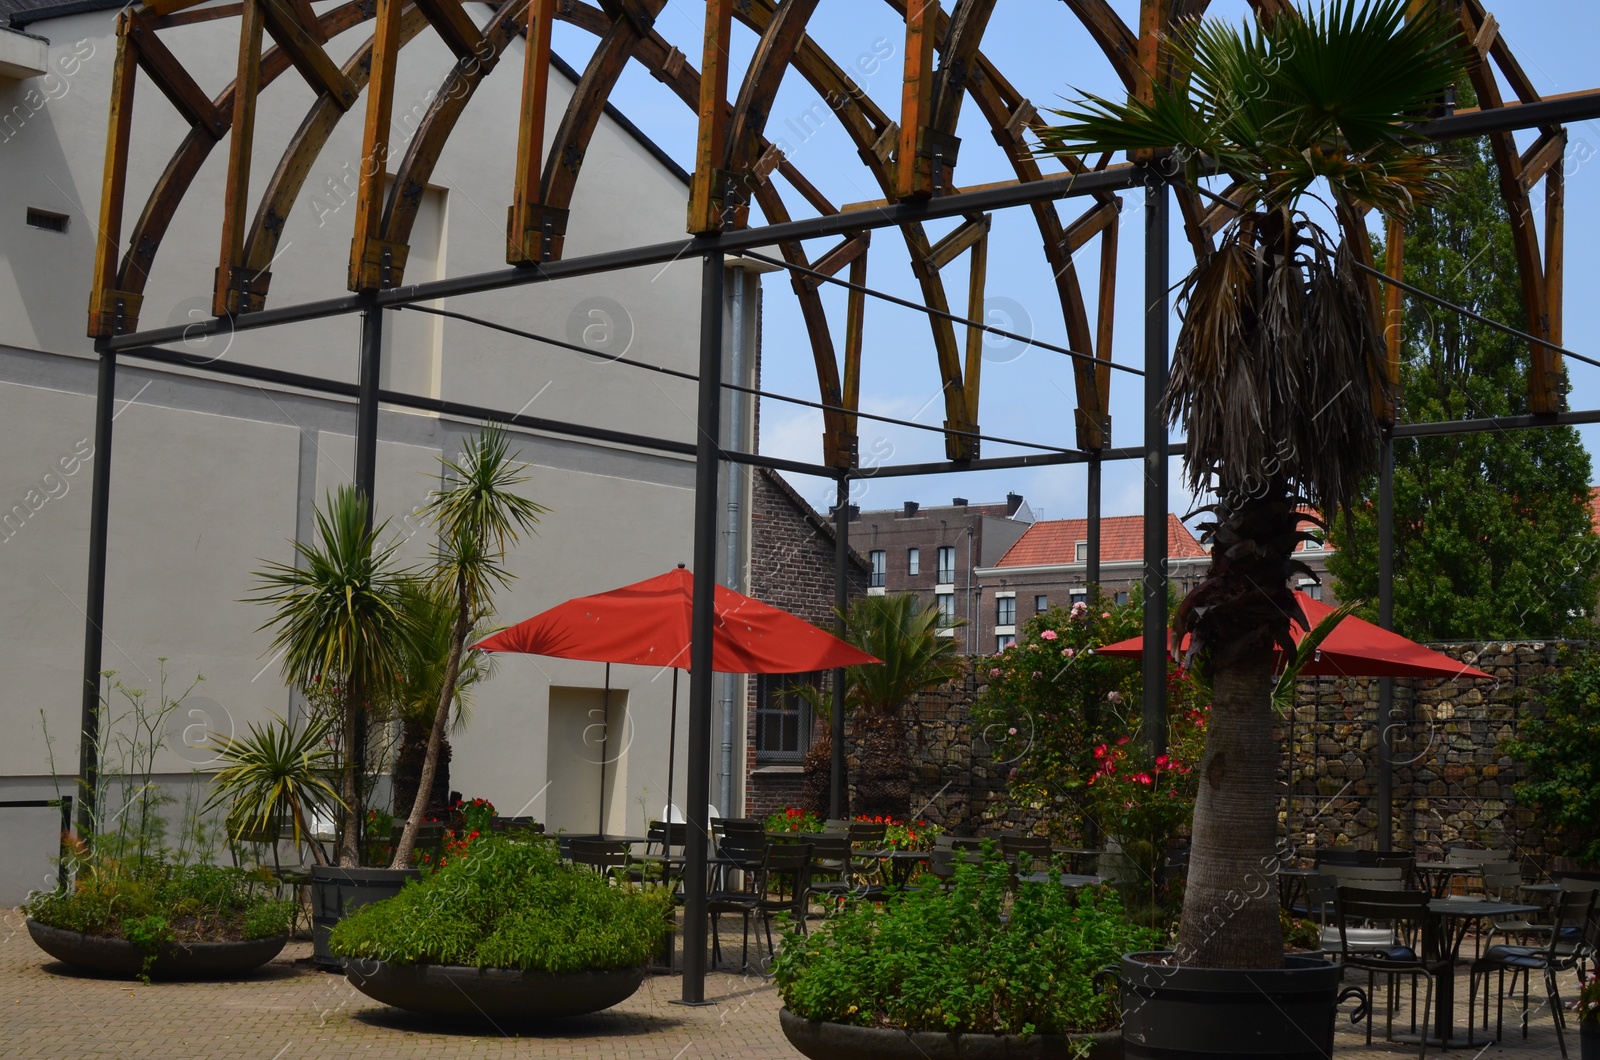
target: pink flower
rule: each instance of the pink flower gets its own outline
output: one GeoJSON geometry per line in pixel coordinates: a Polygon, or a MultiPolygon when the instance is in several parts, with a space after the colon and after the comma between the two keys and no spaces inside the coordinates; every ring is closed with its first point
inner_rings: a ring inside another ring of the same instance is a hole
{"type": "Polygon", "coordinates": [[[1109,612],[1102,612],[1100,617],[1103,619],[1109,619],[1111,616],[1109,612]]]}
{"type": "Polygon", "coordinates": [[[1076,652],[1073,648],[1067,647],[1062,650],[1063,657],[1070,659],[1075,657],[1076,652]]]}
{"type": "Polygon", "coordinates": [[[1170,761],[1169,756],[1164,754],[1156,756],[1155,763],[1158,768],[1165,768],[1170,761]]]}
{"type": "Polygon", "coordinates": [[[1073,604],[1071,610],[1071,616],[1075,618],[1081,617],[1087,610],[1087,605],[1082,601],[1078,601],[1073,604]]]}
{"type": "Polygon", "coordinates": [[[1105,758],[1108,752],[1108,748],[1106,744],[1102,744],[1095,747],[1093,754],[1096,759],[1101,759],[1105,758]]]}
{"type": "Polygon", "coordinates": [[[1153,783],[1152,777],[1148,773],[1142,772],[1135,776],[1135,778],[1138,782],[1147,786],[1153,783]]]}
{"type": "Polygon", "coordinates": [[[1114,690],[1108,693],[1107,698],[1108,701],[1114,704],[1120,704],[1123,700],[1123,695],[1119,692],[1114,690]]]}
{"type": "Polygon", "coordinates": [[[1122,736],[1116,741],[1119,746],[1127,744],[1129,741],[1129,736],[1122,736]]]}
{"type": "Polygon", "coordinates": [[[1010,727],[1008,730],[1008,735],[1015,736],[1017,733],[1017,729],[1014,727],[1010,727]]]}
{"type": "Polygon", "coordinates": [[[1058,635],[1054,630],[1046,629],[1040,635],[1043,640],[1051,641],[1057,639],[1058,635]]]}
{"type": "Polygon", "coordinates": [[[990,669],[990,677],[996,677],[1000,676],[1002,672],[999,667],[994,667],[990,669]]]}

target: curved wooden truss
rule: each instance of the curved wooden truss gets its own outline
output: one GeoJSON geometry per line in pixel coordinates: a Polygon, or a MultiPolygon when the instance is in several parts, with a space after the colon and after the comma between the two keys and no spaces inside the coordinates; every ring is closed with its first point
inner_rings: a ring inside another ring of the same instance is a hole
{"type": "MultiPolygon", "coordinates": [[[[792,218],[774,172],[817,213],[833,215],[880,204],[833,204],[764,135],[773,100],[791,70],[830,105],[887,202],[910,201],[957,191],[958,117],[970,100],[1021,183],[1047,176],[1030,149],[1039,113],[985,56],[980,46],[997,0],[954,0],[953,7],[886,0],[905,20],[904,87],[898,115],[885,114],[805,31],[819,0],[705,0],[705,39],[699,70],[652,27],[667,0],[508,0],[468,6],[461,0],[354,0],[317,15],[306,0],[252,0],[201,7],[201,0],[152,0],[120,15],[89,334],[100,339],[136,332],[143,293],[163,238],[211,149],[228,140],[228,172],[213,299],[218,318],[264,309],[280,234],[304,183],[340,120],[365,99],[363,145],[349,264],[349,289],[365,293],[402,284],[420,195],[462,113],[518,36],[524,39],[515,186],[508,190],[506,259],[529,267],[561,258],[574,189],[605,104],[628,62],[639,63],[698,114],[697,158],[687,203],[688,231],[706,233],[746,226],[751,202],[773,223],[792,218]],[[191,125],[124,239],[123,218],[136,71],[142,72],[191,125]],[[457,57],[401,158],[391,157],[390,124],[399,51],[423,34],[435,34],[457,57]],[[249,178],[257,110],[264,92],[291,68],[317,95],[264,187],[252,201],[249,178]],[[190,24],[221,19],[238,21],[238,77],[214,99],[206,96],[161,38],[190,24]],[[596,35],[599,43],[544,153],[552,22],[558,19],[596,35]],[[735,18],[760,39],[741,83],[733,87],[726,54],[735,18]],[[329,58],[326,41],[371,21],[371,35],[342,66],[329,58]]],[[[1057,291],[1070,349],[1090,356],[1075,359],[1077,446],[1094,453],[1110,445],[1109,400],[1119,198],[1106,191],[1085,199],[1088,208],[1065,220],[1055,200],[1030,205],[1057,291]],[[1100,267],[1091,279],[1092,315],[1074,255],[1098,238],[1100,267]]],[[[965,254],[969,260],[965,316],[981,320],[990,216],[975,213],[939,240],[915,222],[899,228],[929,313],[933,349],[943,387],[947,456],[956,461],[976,458],[983,331],[969,326],[959,339],[942,271],[965,254]]],[[[865,293],[852,288],[845,310],[844,350],[837,351],[815,273],[866,285],[870,231],[864,227],[813,259],[798,241],[780,245],[794,289],[810,339],[825,416],[824,464],[843,469],[855,467],[865,293]]],[[[1509,131],[1489,134],[1513,230],[1530,335],[1560,344],[1564,128],[1548,124],[1528,150],[1519,153],[1509,131]]],[[[1142,0],[1139,27],[1126,25],[1105,0],[1065,0],[1130,92],[1144,94],[1159,77],[1155,41],[1174,21],[1202,14],[1209,0],[1142,0]]],[[[1523,104],[1540,99],[1479,0],[1458,0],[1461,31],[1477,55],[1471,76],[1483,109],[1505,107],[1495,70],[1523,104]]],[[[1175,189],[1188,240],[1197,254],[1208,252],[1229,208],[1180,186],[1175,189]]],[[[1559,412],[1564,386],[1557,351],[1534,342],[1528,383],[1534,413],[1559,412]]],[[[1368,253],[1365,220],[1347,211],[1339,218],[1346,236],[1368,253]]],[[[1380,295],[1373,296],[1397,329],[1401,302],[1394,286],[1380,295]]],[[[1274,18],[1289,10],[1283,0],[1252,0],[1261,18],[1274,18]]],[[[1385,271],[1399,275],[1401,239],[1391,237],[1385,271]]]]}

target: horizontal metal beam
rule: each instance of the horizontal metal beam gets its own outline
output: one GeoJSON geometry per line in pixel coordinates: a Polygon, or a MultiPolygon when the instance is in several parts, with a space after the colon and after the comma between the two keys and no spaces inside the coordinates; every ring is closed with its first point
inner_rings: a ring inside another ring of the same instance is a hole
{"type": "Polygon", "coordinates": [[[1422,123],[1414,127],[1417,133],[1429,140],[1451,140],[1542,126],[1566,124],[1600,117],[1600,90],[1584,90],[1529,103],[1512,103],[1499,107],[1472,110],[1422,123]]]}
{"type": "MultiPolygon", "coordinates": [[[[552,434],[687,456],[695,454],[694,443],[656,438],[598,427],[513,413],[488,407],[380,389],[378,398],[382,403],[476,421],[489,421],[552,434]]],[[[259,366],[220,360],[153,346],[121,350],[121,355],[253,381],[342,397],[357,398],[359,387],[354,384],[259,366]]]]}

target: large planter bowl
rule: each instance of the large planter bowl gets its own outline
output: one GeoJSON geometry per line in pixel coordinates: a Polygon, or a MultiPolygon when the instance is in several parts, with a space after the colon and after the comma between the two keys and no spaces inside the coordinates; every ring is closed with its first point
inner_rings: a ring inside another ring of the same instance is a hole
{"type": "Polygon", "coordinates": [[[344,868],[335,866],[315,866],[311,872],[313,962],[328,971],[339,971],[341,962],[329,950],[329,935],[339,921],[363,906],[397,895],[408,880],[421,878],[420,869],[344,868]]]}
{"type": "Polygon", "coordinates": [[[1285,954],[1285,967],[1269,969],[1211,969],[1158,963],[1171,955],[1164,951],[1125,955],[1118,970],[1123,1018],[1123,1055],[1130,1060],[1230,1060],[1237,1057],[1273,1057],[1277,1060],[1326,1060],[1332,1053],[1337,1004],[1346,996],[1365,996],[1359,989],[1340,993],[1342,966],[1311,955],[1285,954]]]}
{"type": "Polygon", "coordinates": [[[103,976],[133,978],[146,973],[152,978],[171,980],[195,980],[236,977],[252,971],[275,958],[287,943],[287,935],[239,941],[183,943],[167,943],[158,947],[147,970],[145,961],[151,950],[122,939],[87,935],[46,925],[30,918],[26,921],[29,932],[36,944],[47,953],[69,966],[103,976]]]}
{"type": "Polygon", "coordinates": [[[1079,1055],[1072,1051],[1072,1043],[1089,1041],[1088,1060],[1120,1060],[1123,1054],[1119,1032],[1074,1035],[1007,1035],[970,1033],[917,1032],[894,1029],[865,1027],[803,1019],[784,1007],[779,1014],[781,1029],[795,1049],[813,1060],[989,1060],[1065,1060],[1079,1055]]]}
{"type": "Polygon", "coordinates": [[[636,992],[645,977],[644,967],[567,973],[552,973],[428,964],[404,965],[372,960],[344,958],[341,963],[351,984],[374,1000],[413,1012],[431,1015],[520,1022],[582,1015],[603,1010],[624,1001],[636,992]]]}

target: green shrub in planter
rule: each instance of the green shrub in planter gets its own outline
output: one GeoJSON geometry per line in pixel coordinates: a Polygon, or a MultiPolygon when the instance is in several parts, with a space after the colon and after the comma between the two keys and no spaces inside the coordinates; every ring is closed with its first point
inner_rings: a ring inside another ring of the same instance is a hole
{"type": "Polygon", "coordinates": [[[868,902],[849,903],[807,936],[788,929],[773,969],[785,1007],[804,1019],[906,1030],[1011,1034],[1090,1032],[1115,1027],[1118,1009],[1110,997],[1095,995],[1091,977],[1126,953],[1156,947],[1163,935],[1128,921],[1116,893],[1107,887],[1066,889],[1053,874],[1048,883],[1024,883],[1013,897],[1008,891],[1009,866],[990,849],[982,863],[959,865],[950,891],[928,889],[895,895],[879,908],[868,902]]]}
{"type": "Polygon", "coordinates": [[[399,895],[361,908],[333,928],[329,947],[336,956],[377,960],[395,964],[435,964],[557,973],[641,967],[654,952],[668,927],[669,893],[665,888],[639,889],[561,862],[554,839],[481,835],[466,851],[423,879],[409,882],[399,895]]]}
{"type": "Polygon", "coordinates": [[[92,936],[121,939],[149,948],[168,942],[212,942],[267,938],[288,933],[293,913],[293,902],[276,899],[270,879],[261,874],[204,864],[184,865],[149,857],[133,866],[95,861],[79,862],[74,887],[64,892],[34,893],[22,907],[27,916],[48,926],[92,936]]]}

